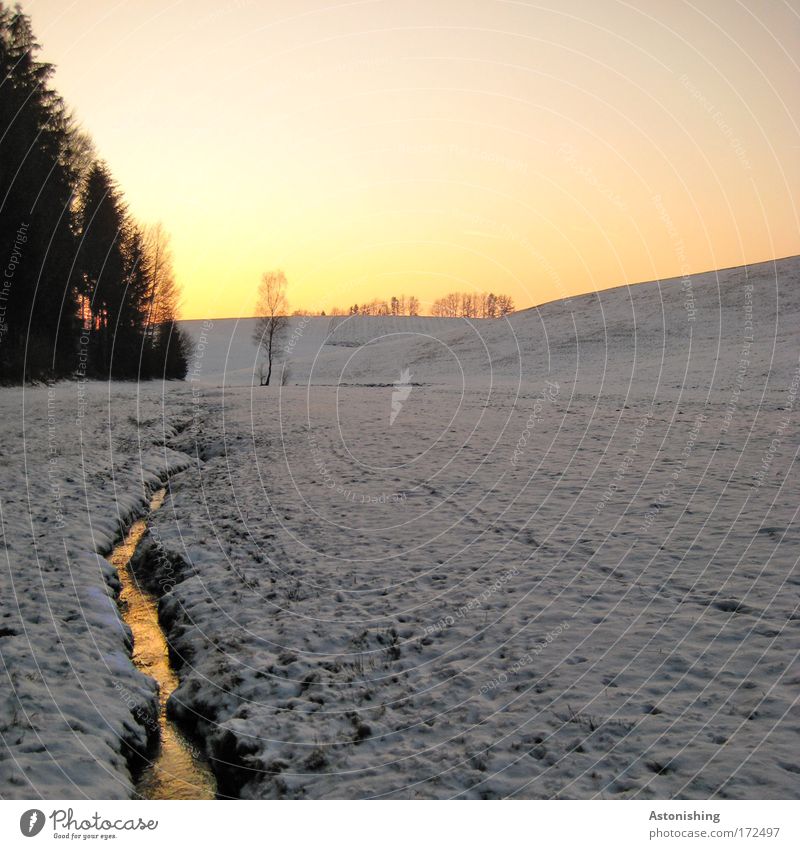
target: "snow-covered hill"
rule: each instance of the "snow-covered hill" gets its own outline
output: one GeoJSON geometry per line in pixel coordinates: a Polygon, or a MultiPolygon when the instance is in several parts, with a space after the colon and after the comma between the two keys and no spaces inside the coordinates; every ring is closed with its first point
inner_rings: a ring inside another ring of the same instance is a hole
{"type": "Polygon", "coordinates": [[[115,578],[102,558],[119,528],[145,507],[145,490],[172,472],[171,493],[152,521],[151,542],[169,556],[145,559],[182,682],[171,699],[171,712],[198,731],[225,792],[252,797],[612,797],[617,798],[800,797],[798,689],[798,394],[800,387],[800,259],[612,290],[520,312],[505,320],[348,318],[294,319],[285,343],[292,375],[286,386],[253,387],[252,321],[186,322],[197,346],[186,384],[82,384],[0,390],[5,429],[0,470],[4,567],[0,575],[0,733],[0,797],[129,796],[128,755],[147,738],[141,712],[153,703],[153,688],[130,664],[130,637],[114,606],[115,578]]]}
{"type": "Polygon", "coordinates": [[[800,797],[799,769],[788,753],[800,728],[796,711],[798,615],[797,543],[797,397],[800,378],[798,259],[772,264],[608,291],[515,314],[509,321],[367,319],[307,320],[291,354],[293,386],[265,388],[228,385],[223,396],[207,394],[202,467],[176,480],[170,510],[156,517],[159,540],[182,559],[185,578],[163,602],[175,646],[187,661],[174,709],[202,732],[221,770],[224,786],[252,797],[412,797],[800,797]]]}
{"type": "MultiPolygon", "coordinates": [[[[752,335],[752,345],[747,351],[750,374],[785,378],[791,370],[792,352],[800,316],[800,261],[793,259],[708,273],[690,278],[638,284],[555,302],[513,314],[509,319],[485,320],[364,316],[291,318],[280,353],[289,365],[291,384],[395,383],[402,367],[410,367],[414,381],[428,385],[528,387],[546,373],[578,391],[625,394],[637,384],[650,386],[654,398],[690,392],[703,397],[727,386],[738,368],[746,333],[752,335]]],[[[260,357],[252,338],[254,319],[181,322],[199,348],[191,376],[198,382],[213,385],[252,385],[260,357]]]]}

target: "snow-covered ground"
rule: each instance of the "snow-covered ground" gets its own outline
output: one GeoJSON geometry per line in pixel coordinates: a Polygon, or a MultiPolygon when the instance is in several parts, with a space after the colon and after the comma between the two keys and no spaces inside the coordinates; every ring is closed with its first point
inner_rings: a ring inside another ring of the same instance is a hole
{"type": "Polygon", "coordinates": [[[183,388],[183,402],[170,394],[164,414],[160,385],[137,387],[131,384],[61,383],[52,387],[0,389],[3,424],[0,518],[2,561],[0,580],[0,798],[127,798],[133,792],[127,763],[134,751],[144,750],[156,710],[153,682],[136,671],[130,659],[131,633],[120,617],[115,599],[119,586],[114,568],[99,554],[109,551],[121,529],[146,508],[146,492],[168,474],[186,467],[191,459],[164,445],[192,417],[191,394],[183,388]]]}
{"type": "MultiPolygon", "coordinates": [[[[227,771],[228,789],[252,797],[476,796],[775,797],[800,795],[800,764],[792,753],[799,728],[797,488],[796,473],[800,262],[791,261],[609,291],[516,314],[506,323],[378,318],[293,320],[290,387],[236,386],[256,361],[254,349],[236,342],[224,392],[210,388],[226,369],[208,340],[195,385],[208,381],[201,467],[181,475],[156,523],[160,543],[179,557],[180,581],[162,603],[172,638],[185,663],[174,706],[205,735],[212,755],[239,768],[227,771]]],[[[231,325],[219,323],[205,330],[225,350],[231,325]]]]}
{"type": "MultiPolygon", "coordinates": [[[[115,675],[145,700],[150,693],[126,662],[125,637],[106,592],[107,573],[90,552],[108,546],[120,519],[143,506],[142,467],[148,476],[187,464],[151,525],[149,543],[168,556],[141,559],[140,573],[163,596],[160,611],[182,676],[171,710],[204,738],[223,792],[251,797],[800,797],[798,654],[797,394],[800,389],[800,259],[612,290],[517,313],[507,321],[369,318],[294,318],[285,341],[291,374],[287,386],[251,386],[257,358],[248,321],[186,322],[198,346],[187,386],[169,386],[163,411],[158,387],[111,386],[115,429],[107,435],[108,387],[95,387],[90,429],[63,428],[60,473],[76,480],[67,503],[75,553],[67,563],[60,535],[47,527],[55,509],[47,478],[46,389],[27,390],[23,426],[21,390],[2,390],[2,406],[14,423],[4,447],[3,529],[12,567],[3,577],[3,614],[0,650],[12,663],[37,723],[0,761],[0,795],[72,795],[48,752],[55,745],[79,753],[81,791],[91,796],[98,786],[129,792],[119,739],[131,712],[114,687],[115,675]],[[108,615],[103,625],[83,614],[82,587],[108,615]],[[52,662],[37,679],[38,653],[52,662]],[[65,705],[76,732],[58,716],[65,705]],[[38,552],[31,552],[31,511],[38,552]],[[53,573],[39,571],[46,553],[53,573]],[[79,719],[88,703],[95,719],[79,719]]],[[[2,719],[4,739],[23,722],[12,693],[2,719]]],[[[55,389],[71,402],[76,386],[55,389]]]]}

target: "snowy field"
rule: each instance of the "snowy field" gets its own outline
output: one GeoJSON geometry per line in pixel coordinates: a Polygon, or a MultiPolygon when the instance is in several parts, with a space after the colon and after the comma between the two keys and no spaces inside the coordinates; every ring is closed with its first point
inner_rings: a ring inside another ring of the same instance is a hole
{"type": "Polygon", "coordinates": [[[222,793],[250,798],[800,798],[798,630],[797,411],[800,386],[800,259],[621,289],[549,304],[496,321],[385,318],[293,319],[286,342],[290,373],[287,386],[251,386],[257,362],[249,321],[185,322],[198,347],[186,385],[100,385],[1,390],[4,420],[2,518],[5,548],[0,649],[9,681],[0,704],[0,796],[124,796],[132,792],[125,751],[143,745],[153,690],[129,663],[126,632],[113,605],[114,581],[101,557],[123,525],[144,508],[146,490],[172,472],[170,496],[153,518],[139,574],[162,595],[160,612],[182,680],[170,710],[204,741],[222,793]]]}

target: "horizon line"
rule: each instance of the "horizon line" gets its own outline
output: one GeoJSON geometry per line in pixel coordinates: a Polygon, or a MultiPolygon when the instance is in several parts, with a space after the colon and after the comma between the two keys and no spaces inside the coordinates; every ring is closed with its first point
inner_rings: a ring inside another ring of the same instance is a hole
{"type": "MultiPolygon", "coordinates": [[[[686,277],[692,277],[715,273],[719,273],[739,268],[746,268],[769,263],[776,263],[795,258],[800,258],[800,252],[783,256],[735,265],[712,268],[664,278],[654,278],[628,283],[622,283],[537,303],[527,307],[515,309],[513,314],[522,312],[562,301],[567,301],[599,293],[625,287],[644,285],[648,283],[667,283],[674,280],[682,280],[686,277]]],[[[178,322],[199,321],[240,321],[258,319],[259,315],[235,316],[205,316],[189,318],[179,318],[178,322]]],[[[416,316],[400,315],[375,316],[371,315],[359,317],[376,318],[422,318],[455,319],[468,318],[464,316],[435,316],[427,313],[416,316]]],[[[349,318],[359,314],[340,314],[342,315],[311,313],[302,313],[298,315],[288,314],[285,318],[349,318]]],[[[492,321],[497,318],[471,318],[467,320],[492,321]]]]}

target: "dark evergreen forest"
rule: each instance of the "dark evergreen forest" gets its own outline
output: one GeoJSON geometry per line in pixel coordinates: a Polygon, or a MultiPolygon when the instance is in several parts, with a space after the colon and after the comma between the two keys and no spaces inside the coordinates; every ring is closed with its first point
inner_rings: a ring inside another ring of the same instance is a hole
{"type": "Polygon", "coordinates": [[[39,50],[29,19],[18,7],[10,8],[0,3],[0,383],[16,383],[78,376],[121,379],[184,378],[190,353],[188,339],[176,325],[179,291],[174,276],[168,235],[161,225],[145,227],[133,218],[107,164],[97,157],[89,134],[80,126],[51,83],[54,67],[38,58],[39,50]]]}

